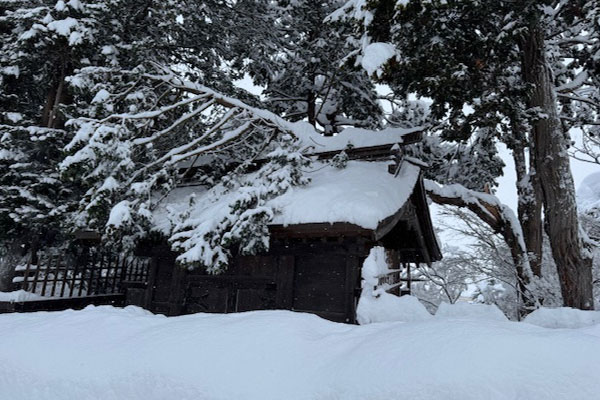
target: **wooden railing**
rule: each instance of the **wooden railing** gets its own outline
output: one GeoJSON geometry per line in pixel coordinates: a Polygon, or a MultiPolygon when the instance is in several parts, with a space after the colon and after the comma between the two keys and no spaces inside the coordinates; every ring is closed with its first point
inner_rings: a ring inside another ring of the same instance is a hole
{"type": "Polygon", "coordinates": [[[30,263],[17,267],[13,281],[15,291],[21,289],[44,297],[59,298],[66,298],[83,297],[123,293],[124,283],[145,283],[148,278],[148,258],[135,257],[107,252],[96,251],[88,253],[84,260],[73,261],[69,262],[66,257],[58,255],[41,257],[36,265],[30,263]]]}
{"type": "Polygon", "coordinates": [[[418,267],[418,264],[414,265],[410,263],[400,263],[401,268],[399,269],[388,270],[385,274],[377,275],[378,283],[377,287],[386,291],[386,292],[398,295],[411,294],[411,286],[412,282],[423,281],[420,279],[413,279],[411,273],[411,267],[414,268],[418,267]]]}

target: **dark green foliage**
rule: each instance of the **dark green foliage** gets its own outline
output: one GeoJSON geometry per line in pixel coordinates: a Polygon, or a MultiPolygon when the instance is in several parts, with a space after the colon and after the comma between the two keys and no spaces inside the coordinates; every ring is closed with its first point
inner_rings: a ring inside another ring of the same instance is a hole
{"type": "Polygon", "coordinates": [[[317,2],[305,0],[264,2],[245,0],[237,3],[235,7],[236,17],[233,22],[237,28],[233,33],[232,47],[236,67],[250,75],[256,84],[265,88],[263,95],[267,108],[293,121],[305,119],[329,136],[349,125],[373,128],[380,125],[381,110],[372,82],[346,58],[351,49],[351,43],[348,39],[353,25],[345,22],[324,23],[325,18],[343,3],[335,0],[317,2]],[[253,44],[248,44],[249,38],[253,44]]]}

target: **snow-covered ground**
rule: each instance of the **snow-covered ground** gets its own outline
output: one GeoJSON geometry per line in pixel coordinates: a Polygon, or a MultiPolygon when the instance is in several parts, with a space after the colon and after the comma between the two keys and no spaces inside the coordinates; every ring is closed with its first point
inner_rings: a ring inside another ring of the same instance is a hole
{"type": "MultiPolygon", "coordinates": [[[[29,399],[145,399],[245,399],[332,399],[461,399],[600,399],[600,324],[577,329],[553,329],[488,317],[496,312],[479,308],[471,312],[464,306],[446,308],[443,315],[405,322],[390,322],[356,326],[333,323],[312,315],[282,311],[267,311],[222,315],[200,314],[167,318],[132,307],[122,309],[107,307],[89,307],[81,311],[0,315],[0,399],[29,399]]],[[[551,311],[532,322],[540,324],[549,319],[551,311]]]]}

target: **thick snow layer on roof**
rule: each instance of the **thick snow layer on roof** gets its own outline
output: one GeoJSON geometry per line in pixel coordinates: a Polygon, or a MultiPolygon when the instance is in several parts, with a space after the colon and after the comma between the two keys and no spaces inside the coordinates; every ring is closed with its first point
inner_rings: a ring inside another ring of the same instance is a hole
{"type": "MultiPolygon", "coordinates": [[[[267,205],[275,207],[278,211],[271,224],[276,225],[289,225],[309,223],[331,223],[344,222],[354,224],[366,229],[376,229],[381,221],[397,212],[405,203],[411,194],[418,179],[420,168],[405,161],[396,177],[387,172],[387,162],[350,161],[344,169],[338,169],[328,164],[315,163],[313,171],[305,173],[312,180],[308,185],[291,189],[283,195],[270,201],[267,205]]],[[[198,187],[185,187],[175,189],[162,201],[153,214],[156,228],[166,233],[177,223],[177,216],[189,208],[190,212],[188,218],[208,223],[222,220],[228,212],[227,208],[233,195],[220,186],[208,190],[198,187]],[[222,196],[214,196],[215,192],[222,192],[222,196]]]]}
{"type": "Polygon", "coordinates": [[[264,311],[233,314],[199,314],[176,317],[153,315],[133,306],[122,309],[105,306],[76,311],[0,314],[0,398],[13,400],[53,399],[139,400],[180,399],[229,400],[308,400],[318,399],[363,400],[417,399],[424,400],[515,400],[596,400],[600,391],[598,368],[600,361],[600,325],[584,330],[548,329],[524,323],[482,320],[454,320],[433,318],[417,322],[383,323],[359,326],[329,322],[313,315],[283,311],[264,311]]]}
{"type": "MultiPolygon", "coordinates": [[[[302,121],[291,123],[286,123],[285,127],[291,131],[300,141],[299,145],[303,153],[311,155],[317,155],[322,153],[339,152],[352,148],[367,148],[387,145],[391,146],[404,143],[405,137],[416,132],[421,132],[426,128],[422,127],[406,128],[386,128],[378,131],[351,127],[343,130],[335,136],[324,136],[315,130],[313,126],[306,122],[302,121]]],[[[192,165],[195,166],[210,165],[214,160],[213,156],[209,154],[203,154],[198,158],[182,160],[178,165],[181,168],[187,168],[192,165]]]]}
{"type": "Polygon", "coordinates": [[[420,168],[409,163],[404,163],[397,177],[387,172],[387,162],[349,162],[346,168],[338,169],[329,166],[306,175],[312,179],[311,183],[305,187],[296,187],[273,201],[274,206],[281,209],[281,213],[275,217],[273,223],[286,225],[325,222],[349,222],[367,229],[375,229],[382,220],[396,213],[405,203],[411,194],[419,176],[420,168]]]}
{"type": "Polygon", "coordinates": [[[300,138],[308,153],[318,153],[344,150],[349,147],[359,148],[386,145],[402,144],[406,135],[416,132],[424,131],[424,127],[406,128],[387,128],[377,131],[359,128],[347,128],[343,130],[338,134],[334,136],[323,136],[316,132],[313,126],[305,122],[298,122],[293,124],[296,136],[300,138]]]}

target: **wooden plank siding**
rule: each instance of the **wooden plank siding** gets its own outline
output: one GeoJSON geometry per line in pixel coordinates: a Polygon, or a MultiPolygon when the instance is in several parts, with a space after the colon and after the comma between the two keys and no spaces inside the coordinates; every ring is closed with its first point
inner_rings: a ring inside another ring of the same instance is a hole
{"type": "Polygon", "coordinates": [[[176,265],[175,256],[154,258],[150,272],[149,283],[153,289],[146,291],[149,298],[143,299],[143,304],[148,304],[151,311],[168,315],[176,315],[200,312],[224,313],[268,309],[283,309],[314,313],[335,321],[354,323],[356,306],[360,290],[360,267],[369,250],[365,240],[357,238],[346,238],[342,241],[323,238],[305,239],[273,240],[270,253],[264,255],[248,256],[235,256],[232,265],[222,274],[210,275],[201,270],[188,271],[176,265]]]}

